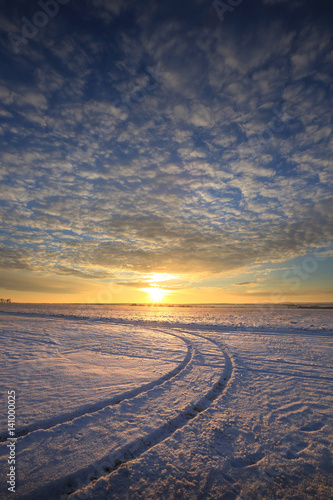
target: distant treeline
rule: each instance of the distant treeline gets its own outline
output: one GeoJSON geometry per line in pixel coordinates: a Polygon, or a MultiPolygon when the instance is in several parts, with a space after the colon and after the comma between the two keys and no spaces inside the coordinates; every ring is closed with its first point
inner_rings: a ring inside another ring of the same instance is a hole
{"type": "Polygon", "coordinates": [[[11,299],[6,299],[0,298],[0,303],[11,303],[11,299]]]}

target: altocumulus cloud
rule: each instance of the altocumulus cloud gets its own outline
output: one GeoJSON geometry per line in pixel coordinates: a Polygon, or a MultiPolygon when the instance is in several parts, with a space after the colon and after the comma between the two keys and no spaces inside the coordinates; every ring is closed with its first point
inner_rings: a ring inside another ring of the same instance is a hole
{"type": "MultiPolygon", "coordinates": [[[[331,124],[332,41],[328,19],[332,11],[329,3],[323,2],[321,11],[310,2],[289,2],[266,0],[242,4],[221,24],[208,2],[171,2],[166,5],[153,2],[114,2],[95,0],[63,5],[48,27],[14,53],[6,36],[1,37],[1,58],[6,67],[0,79],[2,148],[0,170],[3,188],[1,202],[3,267],[99,279],[110,277],[119,281],[122,272],[133,273],[133,283],[143,283],[135,274],[149,271],[217,274],[253,264],[291,259],[325,243],[331,234],[332,220],[330,205],[333,180],[331,163],[333,144],[331,124]]],[[[37,3],[9,2],[3,10],[1,25],[7,31],[19,30],[21,16],[31,17],[37,9],[37,3]]]]}

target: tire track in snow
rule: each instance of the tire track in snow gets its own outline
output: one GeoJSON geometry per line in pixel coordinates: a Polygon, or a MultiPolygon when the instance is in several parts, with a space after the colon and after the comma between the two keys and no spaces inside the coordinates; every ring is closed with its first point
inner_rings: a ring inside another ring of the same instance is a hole
{"type": "MultiPolygon", "coordinates": [[[[19,441],[24,450],[20,463],[27,463],[32,453],[37,465],[29,474],[29,465],[25,466],[24,478],[26,484],[22,485],[25,496],[21,495],[19,499],[59,499],[64,493],[68,495],[76,491],[78,495],[83,495],[78,490],[89,484],[94,480],[113,472],[123,464],[139,457],[144,453],[170,436],[204,411],[222,394],[232,374],[232,363],[227,353],[223,351],[217,343],[210,339],[192,332],[184,332],[183,335],[162,331],[186,341],[190,358],[185,366],[177,374],[149,390],[113,406],[105,408],[95,414],[86,414],[67,423],[58,425],[48,430],[33,431],[19,441]],[[64,445],[70,448],[70,443],[78,435],[81,440],[70,455],[66,453],[64,445]],[[206,356],[216,359],[215,365],[199,362],[206,356]],[[50,454],[49,447],[54,448],[55,454],[52,461],[48,463],[46,454],[50,454]],[[92,464],[91,460],[96,456],[96,448],[105,449],[92,464]],[[195,393],[199,389],[203,392],[196,400],[195,393]],[[223,361],[223,369],[221,373],[221,357],[223,361]],[[189,403],[184,404],[187,396],[189,403]],[[128,422],[135,422],[130,427],[128,422]],[[105,442],[109,437],[110,443],[105,442]],[[119,438],[114,436],[119,433],[119,438]]],[[[73,495],[78,499],[85,497],[73,495]]]]}
{"type": "MultiPolygon", "coordinates": [[[[113,467],[106,457],[96,462],[84,471],[90,478],[90,482],[86,485],[91,487],[100,477],[114,473],[121,467],[136,459],[173,435],[173,433],[182,428],[204,411],[210,407],[212,403],[222,395],[227,386],[232,375],[233,367],[231,359],[225,350],[220,347],[218,343],[211,339],[195,333],[190,332],[186,332],[187,335],[191,335],[202,338],[216,345],[224,357],[225,363],[224,369],[219,379],[207,393],[195,404],[180,412],[177,416],[156,429],[148,435],[127,445],[117,453],[113,460],[113,467]]],[[[79,487],[73,493],[67,492],[68,498],[72,500],[85,500],[86,496],[84,492],[80,491],[79,487]]],[[[152,329],[155,331],[160,331],[164,333],[169,333],[162,330],[152,329]]],[[[81,479],[77,479],[78,485],[81,479]]]]}
{"type": "MultiPolygon", "coordinates": [[[[131,390],[124,392],[109,399],[105,399],[94,404],[86,405],[71,412],[62,414],[60,419],[56,417],[47,420],[36,422],[24,428],[18,427],[15,432],[15,437],[20,437],[25,436],[35,431],[51,429],[53,427],[59,424],[65,423],[88,414],[93,414],[106,407],[116,405],[125,400],[131,399],[171,379],[179,374],[190,362],[193,356],[193,349],[190,342],[176,335],[175,336],[182,339],[187,345],[187,353],[183,360],[174,368],[169,372],[156,379],[131,390]]],[[[8,435],[7,431],[0,435],[0,442],[6,442],[8,435]]]]}

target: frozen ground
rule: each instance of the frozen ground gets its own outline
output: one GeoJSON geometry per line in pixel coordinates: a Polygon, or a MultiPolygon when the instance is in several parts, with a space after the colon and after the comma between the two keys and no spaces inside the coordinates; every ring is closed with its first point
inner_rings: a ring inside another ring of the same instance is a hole
{"type": "MultiPolygon", "coordinates": [[[[223,500],[252,499],[329,499],[333,497],[332,466],[332,380],[332,334],[326,329],[313,329],[313,317],[308,322],[311,329],[298,330],[257,324],[256,328],[227,328],[219,325],[188,325],[152,323],[146,326],[134,321],[122,324],[106,318],[92,321],[28,315],[1,314],[1,357],[5,360],[0,369],[2,408],[6,406],[7,389],[16,389],[18,394],[17,415],[18,442],[17,447],[18,480],[16,494],[6,492],[5,473],[1,475],[1,491],[5,498],[34,499],[219,499],[223,500]]],[[[4,440],[7,436],[6,421],[1,420],[0,469],[6,473],[8,452],[4,440]]]]}

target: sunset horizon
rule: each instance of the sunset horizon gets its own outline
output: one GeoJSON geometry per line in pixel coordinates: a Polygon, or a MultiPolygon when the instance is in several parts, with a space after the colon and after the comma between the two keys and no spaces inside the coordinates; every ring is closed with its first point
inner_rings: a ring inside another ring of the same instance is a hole
{"type": "Polygon", "coordinates": [[[225,4],[221,2],[169,2],[159,6],[151,0],[143,5],[107,0],[85,1],[83,11],[72,1],[27,4],[17,0],[3,7],[2,61],[4,65],[0,85],[2,129],[1,180],[0,295],[16,302],[111,303],[162,301],[166,303],[323,302],[333,301],[332,188],[332,143],[330,93],[332,75],[330,5],[319,7],[310,2],[271,0],[225,4]]]}

